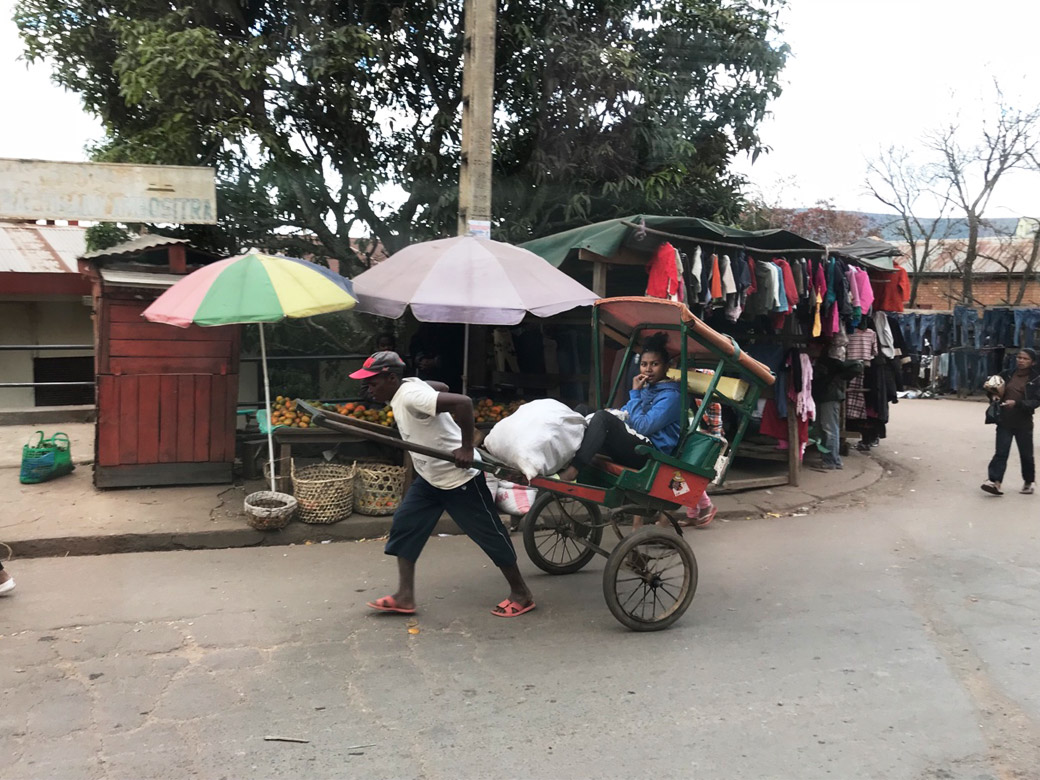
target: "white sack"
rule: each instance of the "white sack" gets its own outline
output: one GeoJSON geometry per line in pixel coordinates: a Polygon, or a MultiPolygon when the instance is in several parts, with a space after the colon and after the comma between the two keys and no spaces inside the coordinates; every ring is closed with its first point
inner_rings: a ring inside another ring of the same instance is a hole
{"type": "Polygon", "coordinates": [[[484,440],[483,447],[494,457],[530,478],[555,474],[570,463],[578,449],[584,436],[586,425],[584,417],[556,399],[541,399],[520,406],[518,410],[495,425],[484,440]]]}
{"type": "Polygon", "coordinates": [[[512,516],[522,516],[526,515],[537,496],[537,489],[529,486],[525,486],[506,481],[499,481],[495,495],[496,507],[499,511],[512,516]]]}

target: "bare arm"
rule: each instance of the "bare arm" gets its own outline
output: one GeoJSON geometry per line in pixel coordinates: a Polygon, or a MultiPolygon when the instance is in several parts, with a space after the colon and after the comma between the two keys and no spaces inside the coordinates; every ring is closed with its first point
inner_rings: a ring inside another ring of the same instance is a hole
{"type": "Polygon", "coordinates": [[[448,393],[450,389],[449,386],[442,382],[433,380],[424,380],[427,384],[440,393],[448,393]]]}
{"type": "Polygon", "coordinates": [[[463,468],[471,467],[473,460],[474,424],[472,400],[468,396],[446,392],[438,392],[436,410],[437,414],[444,413],[451,414],[460,428],[462,446],[454,452],[456,466],[463,468]]]}

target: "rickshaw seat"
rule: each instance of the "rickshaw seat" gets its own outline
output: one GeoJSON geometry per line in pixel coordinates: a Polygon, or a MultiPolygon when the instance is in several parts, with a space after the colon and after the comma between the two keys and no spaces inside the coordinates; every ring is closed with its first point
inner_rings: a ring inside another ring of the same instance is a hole
{"type": "Polygon", "coordinates": [[[634,472],[638,469],[633,469],[614,462],[601,455],[596,455],[591,462],[591,465],[614,476],[618,476],[627,471],[634,472]]]}

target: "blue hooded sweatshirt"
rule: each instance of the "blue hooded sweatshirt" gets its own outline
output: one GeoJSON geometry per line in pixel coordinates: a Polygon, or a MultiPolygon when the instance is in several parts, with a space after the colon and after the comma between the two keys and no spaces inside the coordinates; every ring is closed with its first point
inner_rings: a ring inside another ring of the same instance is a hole
{"type": "Polygon", "coordinates": [[[681,430],[681,396],[678,382],[664,381],[635,390],[630,390],[630,399],[622,409],[628,413],[628,425],[637,432],[650,439],[655,448],[668,455],[674,454],[681,430]]]}

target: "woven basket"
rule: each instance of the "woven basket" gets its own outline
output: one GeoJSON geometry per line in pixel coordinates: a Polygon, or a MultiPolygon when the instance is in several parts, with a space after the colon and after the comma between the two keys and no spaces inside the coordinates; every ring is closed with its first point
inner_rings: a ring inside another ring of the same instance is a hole
{"type": "Polygon", "coordinates": [[[297,501],[293,496],[279,492],[267,491],[259,491],[246,496],[244,500],[244,509],[249,525],[258,530],[274,530],[283,528],[287,525],[297,508],[297,501]]]}
{"type": "Polygon", "coordinates": [[[303,523],[320,524],[328,524],[337,522],[349,516],[353,512],[355,466],[335,463],[323,463],[306,466],[298,470],[292,463],[293,492],[299,504],[299,518],[303,523]]]}
{"type": "Polygon", "coordinates": [[[374,463],[357,464],[357,494],[355,500],[356,510],[363,514],[373,516],[389,515],[394,513],[400,504],[403,494],[405,471],[403,467],[374,463]]]}

